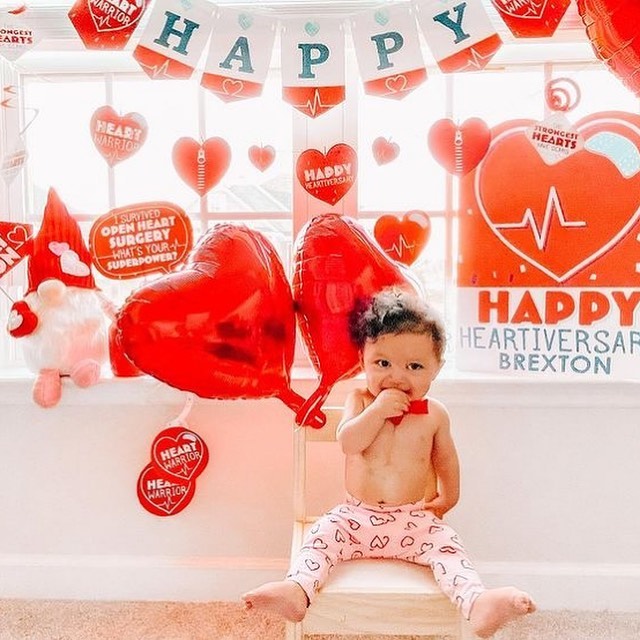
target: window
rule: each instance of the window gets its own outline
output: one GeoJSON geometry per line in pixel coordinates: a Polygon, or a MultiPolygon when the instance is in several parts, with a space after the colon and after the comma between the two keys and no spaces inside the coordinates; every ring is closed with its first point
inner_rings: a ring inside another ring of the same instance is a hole
{"type": "MultiPolygon", "coordinates": [[[[519,43],[510,38],[489,67],[477,73],[444,75],[430,62],[427,81],[400,102],[365,95],[351,48],[347,50],[347,102],[314,120],[301,115],[281,99],[278,40],[262,97],[227,104],[199,86],[199,71],[188,81],[151,80],[140,70],[129,51],[98,53],[67,45],[72,35],[66,31],[58,49],[52,40],[45,51],[33,50],[12,66],[3,62],[3,86],[18,86],[20,125],[5,116],[3,138],[6,144],[22,131],[29,158],[20,177],[5,186],[5,218],[25,220],[38,227],[49,187],[54,186],[87,235],[93,220],[116,206],[163,199],[181,206],[192,218],[195,237],[220,220],[246,224],[264,233],[273,242],[289,272],[295,232],[305,223],[309,212],[296,206],[301,188],[295,177],[295,159],[300,150],[316,146],[317,141],[350,141],[358,147],[359,172],[356,191],[348,201],[356,207],[342,211],[359,219],[370,234],[379,215],[421,210],[429,215],[432,227],[429,244],[411,268],[429,294],[445,311],[450,324],[455,318],[456,219],[457,183],[431,156],[426,142],[431,125],[443,117],[459,122],[471,117],[482,117],[490,126],[511,118],[541,119],[545,115],[544,85],[550,78],[569,77],[577,82],[582,92],[580,104],[569,116],[573,120],[593,111],[615,109],[638,112],[638,100],[594,58],[582,32],[578,44],[561,40],[550,53],[549,43],[519,43]],[[180,179],[171,162],[172,145],[181,137],[203,138],[222,136],[232,148],[232,163],[220,183],[202,199],[180,179]],[[120,113],[142,113],[148,125],[148,138],[139,153],[110,168],[92,143],[88,124],[96,108],[108,104],[120,113]],[[262,173],[248,161],[248,148],[253,145],[272,145],[277,159],[269,169],[262,173]],[[401,153],[392,163],[378,165],[372,153],[373,140],[381,136],[398,144],[401,153]]],[[[6,320],[12,299],[21,297],[26,278],[23,265],[1,280],[0,317],[6,320]]],[[[3,332],[0,338],[0,371],[23,367],[19,346],[3,332]]],[[[98,284],[118,304],[141,280],[113,281],[96,274],[98,284]]],[[[358,3],[344,3],[343,11],[353,10],[358,3]]],[[[296,3],[288,2],[287,11],[293,11],[296,3]]],[[[63,18],[68,8],[57,9],[63,18]]]]}

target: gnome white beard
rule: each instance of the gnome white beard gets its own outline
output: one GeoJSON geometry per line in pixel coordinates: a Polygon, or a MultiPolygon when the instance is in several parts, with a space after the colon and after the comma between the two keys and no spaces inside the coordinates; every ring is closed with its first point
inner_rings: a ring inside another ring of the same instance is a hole
{"type": "Polygon", "coordinates": [[[55,304],[43,300],[37,292],[30,293],[24,298],[38,318],[38,326],[33,333],[20,339],[27,367],[35,373],[45,369],[56,369],[63,375],[69,375],[78,364],[87,360],[94,360],[101,364],[106,361],[108,354],[108,321],[103,308],[100,296],[95,290],[73,287],[67,287],[62,300],[55,304]]]}

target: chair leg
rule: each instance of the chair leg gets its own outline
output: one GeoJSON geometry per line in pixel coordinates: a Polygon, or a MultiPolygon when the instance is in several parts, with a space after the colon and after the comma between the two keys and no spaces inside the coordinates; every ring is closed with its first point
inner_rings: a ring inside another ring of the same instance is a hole
{"type": "Polygon", "coordinates": [[[303,628],[301,623],[286,622],[285,627],[285,640],[303,640],[303,628]]]}

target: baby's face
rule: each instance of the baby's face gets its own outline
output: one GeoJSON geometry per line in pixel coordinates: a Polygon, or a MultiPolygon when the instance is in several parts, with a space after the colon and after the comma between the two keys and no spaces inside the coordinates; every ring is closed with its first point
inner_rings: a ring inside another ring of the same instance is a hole
{"type": "Polygon", "coordinates": [[[394,388],[404,391],[411,400],[421,399],[428,391],[442,365],[436,355],[432,338],[428,335],[407,333],[395,335],[391,334],[381,336],[375,341],[366,341],[362,354],[362,363],[369,391],[376,397],[383,389],[394,388]]]}

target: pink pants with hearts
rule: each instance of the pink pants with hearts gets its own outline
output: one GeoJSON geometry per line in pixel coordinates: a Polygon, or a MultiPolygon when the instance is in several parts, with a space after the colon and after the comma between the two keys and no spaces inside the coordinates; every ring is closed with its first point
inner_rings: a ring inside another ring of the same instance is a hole
{"type": "Polygon", "coordinates": [[[358,558],[387,558],[404,560],[430,567],[439,586],[467,619],[474,601],[485,589],[480,577],[473,567],[456,532],[431,512],[424,509],[424,501],[400,505],[368,505],[348,495],[346,503],[336,506],[315,522],[285,577],[296,582],[304,589],[311,603],[315,594],[325,582],[332,569],[338,562],[358,558]]]}

